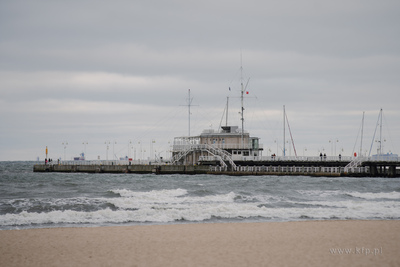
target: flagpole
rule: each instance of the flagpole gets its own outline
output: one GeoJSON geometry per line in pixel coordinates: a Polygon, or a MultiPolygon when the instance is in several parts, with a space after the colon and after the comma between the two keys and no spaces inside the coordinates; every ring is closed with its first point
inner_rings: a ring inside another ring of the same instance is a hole
{"type": "Polygon", "coordinates": [[[243,102],[244,96],[243,97],[244,92],[243,81],[243,75],[242,58],[242,52],[241,55],[241,68],[240,66],[241,74],[241,115],[242,127],[241,136],[242,144],[242,148],[244,148],[244,106],[243,102]]]}
{"type": "Polygon", "coordinates": [[[226,112],[226,126],[228,126],[228,113],[229,101],[229,97],[227,97],[227,101],[226,112]]]}

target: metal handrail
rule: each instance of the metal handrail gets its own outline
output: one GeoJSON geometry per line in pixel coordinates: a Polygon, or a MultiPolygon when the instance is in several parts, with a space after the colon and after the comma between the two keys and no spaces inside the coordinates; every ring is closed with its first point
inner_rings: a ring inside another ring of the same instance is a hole
{"type": "MultiPolygon", "coordinates": [[[[264,156],[260,157],[254,156],[242,156],[241,159],[260,161],[303,161],[307,162],[326,161],[336,161],[351,162],[355,160],[363,162],[400,162],[400,157],[388,157],[382,156],[356,157],[344,156],[340,157],[329,156],[324,159],[317,156],[313,157],[302,156],[300,157],[289,156],[281,157],[283,156],[278,157],[264,156]]],[[[46,163],[49,165],[129,165],[129,160],[63,160],[61,161],[54,161],[46,163]]],[[[137,160],[131,161],[131,164],[140,164],[149,165],[164,164],[167,162],[173,162],[174,157],[169,160],[166,160],[162,163],[151,162],[148,160],[137,160]]],[[[240,160],[237,155],[234,155],[235,160],[240,160]]],[[[207,146],[202,145],[204,151],[207,146]]],[[[224,159],[228,160],[229,157],[224,159]]]]}
{"type": "MultiPolygon", "coordinates": [[[[173,150],[175,151],[179,151],[186,150],[190,147],[195,146],[207,145],[221,149],[247,149],[252,150],[253,148],[254,147],[250,144],[244,144],[230,143],[226,143],[220,144],[217,143],[213,144],[174,144],[173,146],[173,150]]],[[[258,144],[258,149],[262,149],[263,148],[263,144],[258,144]]]]}
{"type": "Polygon", "coordinates": [[[229,161],[229,162],[234,170],[237,167],[232,159],[232,155],[225,150],[206,144],[195,144],[197,145],[191,145],[186,147],[188,148],[184,151],[182,151],[174,156],[171,161],[171,164],[175,164],[177,162],[182,158],[188,154],[194,151],[205,151],[214,156],[218,158],[222,165],[226,168],[227,168],[225,161],[229,161]]]}

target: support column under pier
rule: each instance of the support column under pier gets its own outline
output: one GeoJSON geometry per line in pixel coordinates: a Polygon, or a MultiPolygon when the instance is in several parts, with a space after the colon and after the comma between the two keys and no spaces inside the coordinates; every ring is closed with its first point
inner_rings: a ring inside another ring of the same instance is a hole
{"type": "Polygon", "coordinates": [[[391,177],[396,177],[396,166],[389,166],[388,172],[388,176],[391,177]]]}

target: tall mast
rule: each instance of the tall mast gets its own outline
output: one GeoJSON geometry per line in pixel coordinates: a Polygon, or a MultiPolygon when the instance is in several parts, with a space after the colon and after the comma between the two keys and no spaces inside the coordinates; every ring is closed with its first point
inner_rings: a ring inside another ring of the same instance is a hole
{"type": "Polygon", "coordinates": [[[290,126],[287,115],[285,113],[286,120],[288,125],[288,129],[290,134],[291,141],[291,145],[289,145],[289,147],[290,149],[292,144],[294,151],[296,158],[297,156],[297,152],[295,146],[295,145],[292,134],[290,126]]]}
{"type": "Polygon", "coordinates": [[[384,154],[382,152],[382,107],[380,110],[380,134],[379,149],[379,153],[380,155],[384,154]]]}
{"type": "Polygon", "coordinates": [[[382,127],[382,108],[379,113],[377,123],[375,129],[371,144],[368,156],[370,156],[373,147],[374,141],[374,139],[376,143],[378,141],[376,140],[375,139],[376,133],[379,123],[380,125],[380,130],[379,151],[376,152],[379,154],[381,154],[381,143],[382,127]]]}
{"type": "Polygon", "coordinates": [[[241,136],[242,144],[242,148],[244,148],[244,107],[243,103],[244,95],[243,75],[242,58],[242,52],[241,54],[241,68],[240,66],[241,74],[241,115],[242,127],[241,136]]]}
{"type": "Polygon", "coordinates": [[[229,101],[229,97],[227,97],[226,112],[226,126],[228,126],[228,113],[229,101]]]}
{"type": "Polygon", "coordinates": [[[285,113],[285,105],[283,105],[283,155],[285,158],[285,116],[286,118],[285,113]]]}
{"type": "Polygon", "coordinates": [[[363,136],[364,120],[364,116],[365,112],[363,111],[362,123],[361,134],[361,138],[360,149],[359,156],[362,156],[362,148],[363,136]]]}
{"type": "Polygon", "coordinates": [[[191,113],[190,109],[192,101],[192,99],[190,95],[190,89],[188,89],[188,135],[190,138],[190,117],[191,113]]]}

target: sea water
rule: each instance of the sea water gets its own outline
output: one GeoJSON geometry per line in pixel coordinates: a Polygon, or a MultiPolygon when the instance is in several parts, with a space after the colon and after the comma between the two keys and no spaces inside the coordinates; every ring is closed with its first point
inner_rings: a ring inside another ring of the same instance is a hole
{"type": "Polygon", "coordinates": [[[353,219],[358,220],[400,220],[400,178],[350,178],[346,177],[334,178],[298,176],[247,176],[122,174],[50,173],[33,173],[33,162],[0,162],[0,230],[34,228],[157,224],[232,222],[254,222],[353,219]]]}

